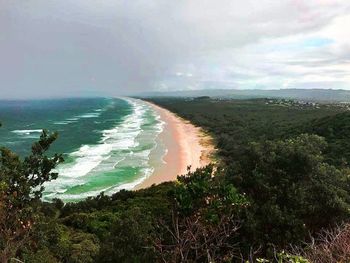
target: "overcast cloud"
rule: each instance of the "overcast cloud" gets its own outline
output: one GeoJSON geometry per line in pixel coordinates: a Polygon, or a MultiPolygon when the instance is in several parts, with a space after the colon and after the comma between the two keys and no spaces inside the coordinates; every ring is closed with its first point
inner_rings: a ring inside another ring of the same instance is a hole
{"type": "Polygon", "coordinates": [[[55,97],[85,95],[117,95],[149,90],[173,90],[211,88],[265,89],[292,88],[337,88],[350,89],[350,41],[348,30],[350,23],[350,2],[346,0],[257,0],[253,1],[223,0],[123,0],[0,0],[0,98],[55,97]]]}

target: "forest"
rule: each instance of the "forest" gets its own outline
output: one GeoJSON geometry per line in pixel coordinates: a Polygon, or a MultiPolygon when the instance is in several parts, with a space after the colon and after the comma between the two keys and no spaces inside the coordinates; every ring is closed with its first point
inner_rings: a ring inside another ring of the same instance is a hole
{"type": "Polygon", "coordinates": [[[177,181],[165,183],[136,191],[123,190],[111,196],[101,194],[76,203],[65,203],[57,199],[51,203],[41,202],[42,184],[59,176],[53,169],[64,160],[60,154],[52,155],[46,154],[52,143],[59,143],[59,134],[44,131],[39,141],[33,145],[31,154],[24,159],[9,150],[1,147],[0,160],[0,262],[327,262],[350,262],[350,111],[346,105],[338,104],[306,103],[277,99],[224,100],[207,97],[193,98],[163,98],[147,98],[147,100],[171,111],[201,127],[214,138],[217,149],[215,163],[194,172],[179,176],[177,181]]]}

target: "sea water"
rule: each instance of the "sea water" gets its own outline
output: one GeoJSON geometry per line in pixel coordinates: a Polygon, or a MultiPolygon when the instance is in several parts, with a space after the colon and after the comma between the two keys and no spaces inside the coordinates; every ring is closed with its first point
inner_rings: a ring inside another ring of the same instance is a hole
{"type": "Polygon", "coordinates": [[[0,145],[11,149],[23,157],[30,153],[30,148],[33,142],[39,139],[42,129],[46,129],[52,132],[58,132],[59,138],[53,145],[49,153],[60,153],[64,155],[65,162],[56,168],[59,175],[57,179],[44,184],[45,188],[43,199],[49,201],[56,197],[66,201],[77,201],[100,193],[111,194],[123,189],[132,189],[153,173],[155,166],[162,158],[166,150],[158,138],[164,125],[159,116],[149,105],[142,101],[128,98],[89,98],[82,99],[39,100],[31,101],[0,101],[0,121],[3,125],[0,129],[0,145]]]}

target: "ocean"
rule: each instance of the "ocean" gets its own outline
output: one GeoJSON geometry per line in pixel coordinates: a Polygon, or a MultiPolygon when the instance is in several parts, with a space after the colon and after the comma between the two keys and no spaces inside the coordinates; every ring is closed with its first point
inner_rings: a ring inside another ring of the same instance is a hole
{"type": "Polygon", "coordinates": [[[57,167],[58,179],[44,184],[45,188],[42,200],[49,201],[55,198],[59,198],[66,202],[81,200],[90,196],[95,196],[102,192],[106,194],[111,194],[123,189],[132,189],[153,173],[155,167],[162,164],[166,150],[158,136],[162,131],[164,124],[157,113],[147,104],[140,100],[125,98],[87,98],[83,99],[36,100],[30,101],[0,101],[0,121],[3,125],[0,129],[0,145],[11,149],[23,157],[29,153],[32,143],[40,137],[42,129],[58,132],[59,138],[53,145],[49,153],[63,153],[65,162],[57,167]]]}

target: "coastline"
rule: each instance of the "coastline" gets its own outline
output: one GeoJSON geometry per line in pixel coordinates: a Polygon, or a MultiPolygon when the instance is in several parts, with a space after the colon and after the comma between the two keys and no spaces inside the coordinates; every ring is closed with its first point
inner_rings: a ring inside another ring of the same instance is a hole
{"type": "Polygon", "coordinates": [[[149,187],[154,184],[158,184],[169,181],[175,181],[178,175],[183,175],[187,173],[188,166],[191,166],[191,171],[194,171],[198,168],[206,166],[213,161],[212,157],[215,150],[213,139],[203,131],[203,129],[195,126],[191,123],[183,119],[172,112],[155,104],[145,101],[143,101],[152,107],[159,115],[164,124],[164,129],[159,135],[158,139],[166,147],[167,151],[163,157],[164,163],[156,166],[153,173],[141,183],[133,189],[136,190],[149,187]]]}

